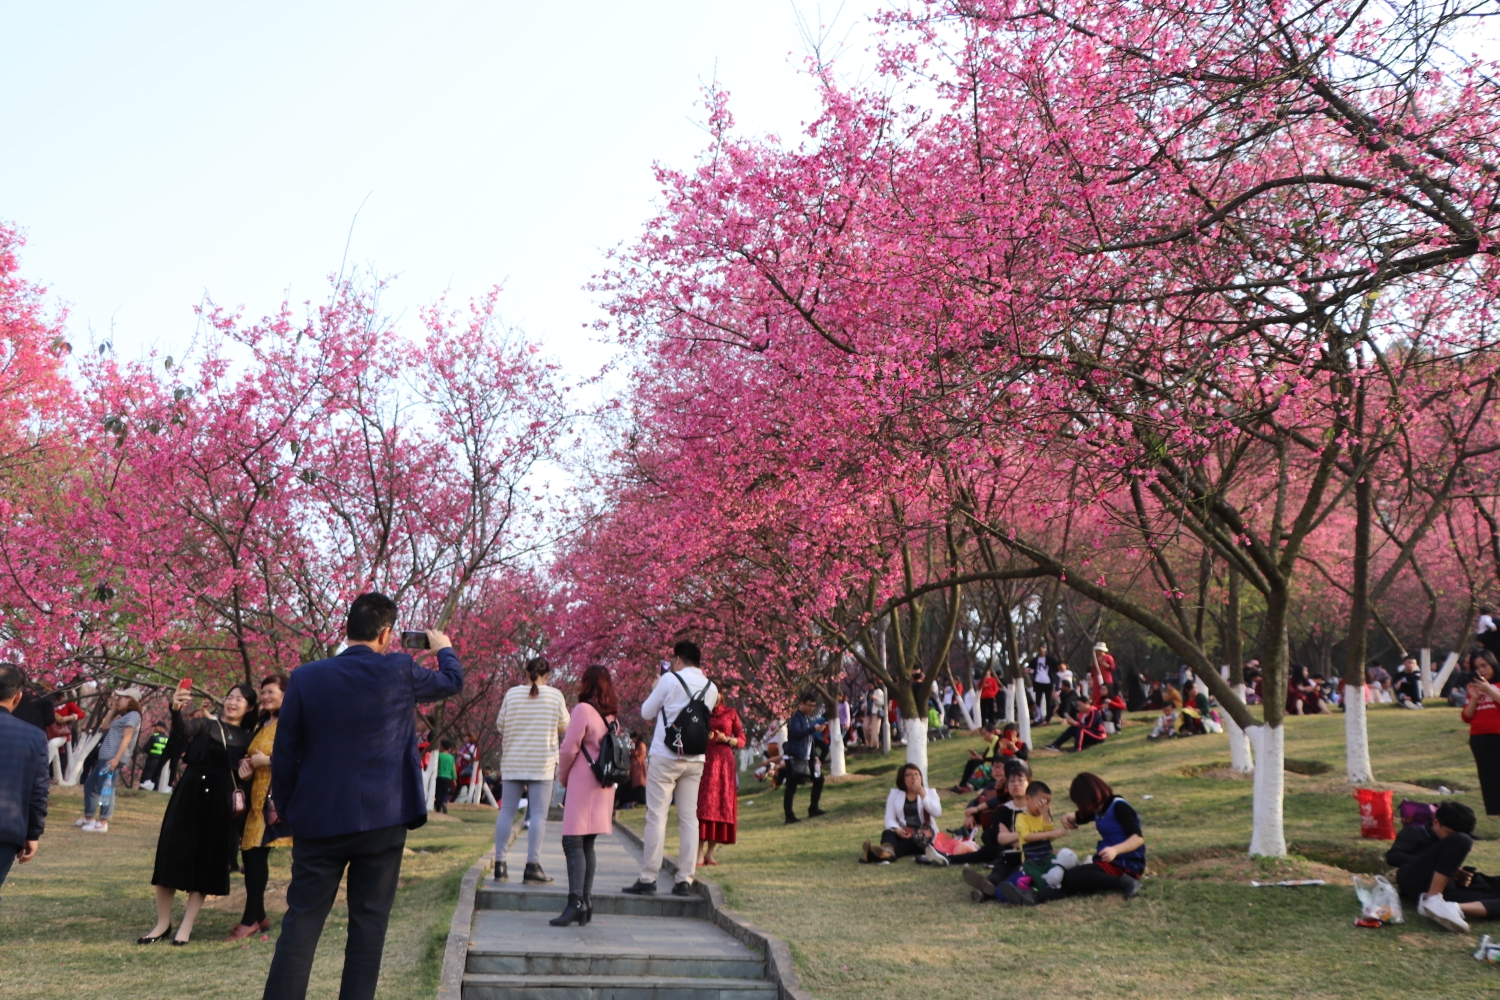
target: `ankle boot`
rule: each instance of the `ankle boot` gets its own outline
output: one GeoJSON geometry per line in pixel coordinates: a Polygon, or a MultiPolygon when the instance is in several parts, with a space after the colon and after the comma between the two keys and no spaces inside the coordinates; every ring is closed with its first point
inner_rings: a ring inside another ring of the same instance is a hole
{"type": "Polygon", "coordinates": [[[579,925],[586,925],[590,923],[592,919],[593,911],[592,899],[591,895],[584,895],[582,899],[583,915],[579,925]]]}
{"type": "Polygon", "coordinates": [[[583,907],[582,898],[570,892],[565,910],[557,917],[549,921],[550,926],[565,927],[576,922],[580,924],[584,924],[586,911],[583,907]]]}

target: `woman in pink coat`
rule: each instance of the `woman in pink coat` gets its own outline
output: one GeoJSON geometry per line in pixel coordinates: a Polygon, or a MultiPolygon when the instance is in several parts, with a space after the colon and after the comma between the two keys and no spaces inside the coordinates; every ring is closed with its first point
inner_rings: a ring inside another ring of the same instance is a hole
{"type": "Polygon", "coordinates": [[[568,875],[568,902],[562,914],[550,921],[552,926],[567,926],[572,923],[587,924],[592,916],[591,893],[595,869],[594,843],[597,835],[611,832],[615,789],[601,786],[594,775],[591,761],[598,761],[602,740],[617,711],[617,700],[609,671],[601,664],[586,668],[579,685],[578,704],[573,708],[568,727],[559,750],[558,777],[567,792],[564,808],[562,839],[568,875]]]}

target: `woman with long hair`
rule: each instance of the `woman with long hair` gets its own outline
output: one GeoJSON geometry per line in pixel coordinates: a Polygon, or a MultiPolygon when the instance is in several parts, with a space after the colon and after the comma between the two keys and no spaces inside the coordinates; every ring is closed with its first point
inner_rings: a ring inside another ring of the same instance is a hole
{"type": "Polygon", "coordinates": [[[142,722],[139,689],[131,687],[116,692],[110,709],[100,725],[107,731],[100,745],[97,763],[84,781],[84,816],[75,824],[86,832],[107,832],[113,809],[114,796],[101,796],[107,782],[117,782],[117,775],[122,764],[130,760],[142,722]]]}
{"type": "Polygon", "coordinates": [[[1470,747],[1476,763],[1485,813],[1491,816],[1500,815],[1500,688],[1496,687],[1495,657],[1488,650],[1475,653],[1472,659],[1472,679],[1467,686],[1467,701],[1460,716],[1470,727],[1470,747]]]}
{"type": "Polygon", "coordinates": [[[551,670],[546,660],[537,656],[525,664],[529,683],[515,686],[506,692],[495,725],[501,739],[501,759],[502,799],[495,829],[494,879],[508,879],[506,853],[516,812],[523,796],[528,802],[528,858],[523,874],[523,882],[541,884],[552,882],[540,865],[540,849],[544,840],[553,782],[557,770],[560,735],[567,730],[570,720],[563,694],[545,681],[551,670]]]}
{"type": "Polygon", "coordinates": [[[225,940],[231,941],[269,930],[270,922],[264,907],[265,890],[268,882],[270,849],[292,846],[292,837],[268,837],[266,804],[270,793],[270,768],[280,708],[288,680],[285,674],[273,673],[262,677],[258,698],[259,715],[258,726],[238,767],[239,779],[251,782],[242,837],[240,843],[246,894],[246,902],[242,919],[225,940]]]}
{"type": "Polygon", "coordinates": [[[568,901],[563,913],[549,922],[554,926],[567,926],[572,923],[587,924],[592,916],[592,887],[595,870],[595,838],[611,831],[615,790],[599,783],[592,766],[599,758],[604,737],[616,720],[618,703],[608,668],[595,664],[586,669],[579,683],[577,704],[574,708],[559,752],[559,780],[567,792],[564,807],[562,844],[566,860],[568,880],[568,901]]]}
{"type": "Polygon", "coordinates": [[[714,866],[719,863],[714,856],[716,848],[725,844],[735,844],[737,836],[737,767],[735,750],[746,746],[746,734],[737,711],[721,697],[712,710],[709,721],[709,740],[702,778],[699,788],[697,815],[699,823],[700,866],[714,866]]]}
{"type": "Polygon", "coordinates": [[[175,786],[165,812],[158,841],[153,874],[158,919],[154,928],[137,942],[146,945],[166,938],[171,931],[172,909],[176,891],[188,892],[186,911],[172,944],[187,945],[197,916],[206,896],[229,895],[229,872],[235,868],[241,823],[234,810],[235,791],[241,791],[237,767],[249,746],[256,715],[257,691],[247,684],[235,684],[225,695],[219,717],[185,719],[181,711],[188,701],[188,691],[178,688],[171,700],[172,733],[185,739],[184,771],[175,786]]]}

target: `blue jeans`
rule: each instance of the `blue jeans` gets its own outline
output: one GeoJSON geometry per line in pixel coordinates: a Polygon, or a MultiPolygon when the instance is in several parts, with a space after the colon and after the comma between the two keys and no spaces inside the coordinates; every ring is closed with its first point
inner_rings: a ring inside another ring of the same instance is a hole
{"type": "Polygon", "coordinates": [[[105,766],[99,765],[84,781],[84,808],[85,816],[93,818],[97,810],[99,820],[107,821],[111,818],[114,800],[113,795],[107,801],[101,801],[101,793],[106,777],[110,772],[105,766]]]}

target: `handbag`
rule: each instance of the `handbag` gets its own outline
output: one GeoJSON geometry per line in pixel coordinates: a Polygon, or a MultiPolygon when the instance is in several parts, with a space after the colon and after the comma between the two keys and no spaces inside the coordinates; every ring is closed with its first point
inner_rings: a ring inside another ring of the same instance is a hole
{"type": "MultiPolygon", "coordinates": [[[[246,814],[248,810],[248,802],[245,792],[238,784],[233,767],[229,767],[232,791],[230,800],[231,808],[231,816],[240,817],[246,814]]],[[[229,750],[226,735],[221,721],[217,723],[221,734],[221,740],[226,750],[226,756],[229,750]]]]}
{"type": "Polygon", "coordinates": [[[276,840],[293,836],[290,827],[280,815],[271,792],[268,787],[262,811],[264,831],[262,838],[262,847],[276,840]]]}
{"type": "Polygon", "coordinates": [[[786,758],[785,767],[789,776],[801,779],[809,779],[812,775],[811,761],[806,759],[786,758]]]}

